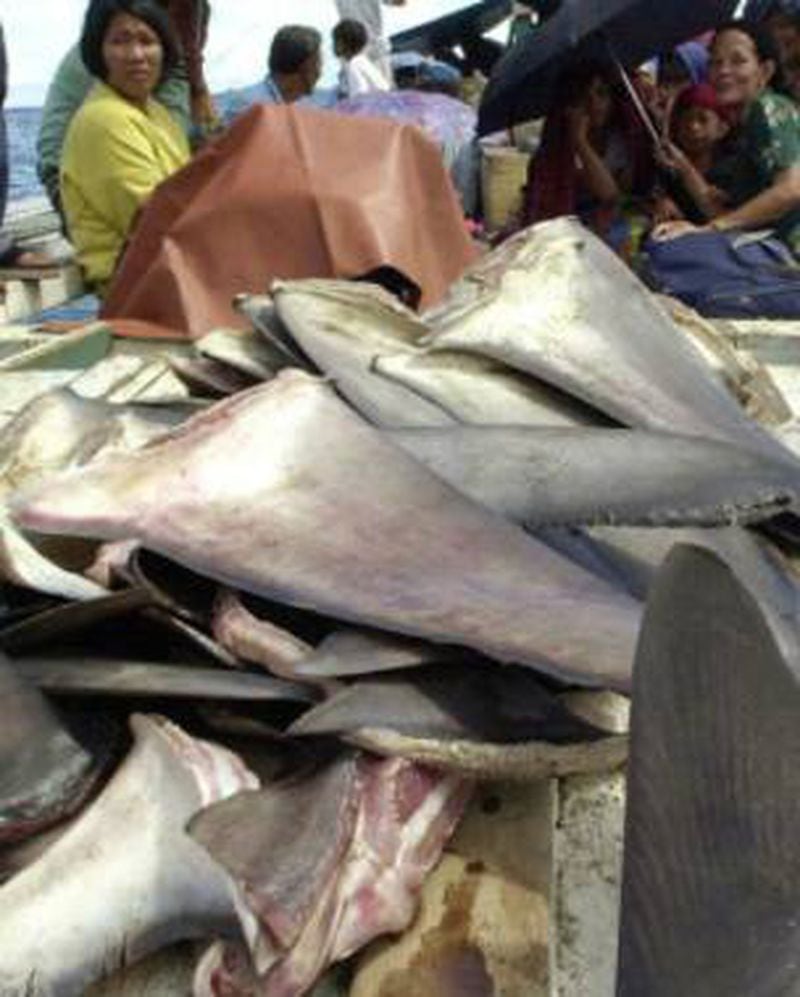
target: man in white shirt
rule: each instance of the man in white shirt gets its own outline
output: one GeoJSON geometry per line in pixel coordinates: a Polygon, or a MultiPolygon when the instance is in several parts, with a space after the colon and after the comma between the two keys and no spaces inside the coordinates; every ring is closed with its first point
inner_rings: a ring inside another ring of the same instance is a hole
{"type": "Polygon", "coordinates": [[[392,81],[391,65],[389,59],[390,47],[384,33],[381,3],[391,6],[403,6],[406,0],[336,0],[336,5],[340,18],[356,20],[364,24],[368,35],[368,43],[364,54],[375,64],[387,80],[392,81]]]}
{"type": "Polygon", "coordinates": [[[339,76],[339,96],[345,99],[364,94],[391,90],[391,84],[376,65],[365,54],[368,38],[366,26],[361,22],[353,19],[344,19],[335,26],[332,35],[334,52],[341,61],[341,68],[339,76]]]}

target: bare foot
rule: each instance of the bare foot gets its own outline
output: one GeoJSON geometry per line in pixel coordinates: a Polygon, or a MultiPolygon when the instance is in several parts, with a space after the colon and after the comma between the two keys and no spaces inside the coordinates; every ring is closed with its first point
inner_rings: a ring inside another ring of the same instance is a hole
{"type": "Polygon", "coordinates": [[[46,254],[42,252],[33,250],[22,250],[16,257],[13,262],[12,266],[16,268],[20,268],[24,269],[28,268],[32,269],[47,268],[54,265],[52,259],[46,254]]]}

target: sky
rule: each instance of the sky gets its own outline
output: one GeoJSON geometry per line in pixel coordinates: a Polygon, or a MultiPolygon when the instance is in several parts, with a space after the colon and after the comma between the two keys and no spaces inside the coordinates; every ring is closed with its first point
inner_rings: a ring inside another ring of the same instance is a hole
{"type": "MultiPolygon", "coordinates": [[[[206,55],[206,75],[213,91],[252,83],[263,76],[269,44],[276,29],[288,20],[314,25],[327,35],[338,18],[333,0],[297,0],[292,6],[284,0],[212,0],[212,17],[206,55]]],[[[78,37],[87,0],[0,0],[0,16],[4,29],[9,62],[9,95],[7,107],[41,106],[49,80],[63,55],[78,37]]],[[[384,17],[388,34],[431,19],[466,5],[467,0],[406,0],[405,7],[384,7],[384,17]]],[[[331,56],[326,76],[330,81],[335,75],[335,67],[331,56]]]]}

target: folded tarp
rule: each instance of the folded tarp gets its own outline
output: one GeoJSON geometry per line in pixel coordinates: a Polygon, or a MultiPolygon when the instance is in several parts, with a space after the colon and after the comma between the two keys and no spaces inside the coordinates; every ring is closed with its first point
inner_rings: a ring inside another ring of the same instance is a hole
{"type": "Polygon", "coordinates": [[[264,292],[274,278],[355,277],[384,264],[402,271],[423,289],[422,307],[434,304],[477,255],[464,225],[459,203],[436,146],[415,127],[377,119],[355,118],[307,108],[257,105],[235,120],[231,127],[156,191],[148,203],[122,259],[101,313],[104,318],[133,318],[157,323],[197,337],[220,325],[241,327],[244,321],[230,306],[236,293],[264,292]]]}

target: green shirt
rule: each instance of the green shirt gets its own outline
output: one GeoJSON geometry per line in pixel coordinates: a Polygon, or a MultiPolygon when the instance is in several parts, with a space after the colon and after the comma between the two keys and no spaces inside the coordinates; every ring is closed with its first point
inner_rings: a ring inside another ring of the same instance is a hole
{"type": "MultiPolygon", "coordinates": [[[[743,121],[733,177],[729,192],[734,206],[739,206],[771,187],[779,175],[793,166],[800,166],[800,110],[791,99],[766,89],[749,107],[743,121]]],[[[776,225],[776,232],[790,247],[800,257],[800,207],[787,213],[776,225]]]]}
{"type": "MultiPolygon", "coordinates": [[[[37,139],[37,172],[52,201],[58,203],[60,161],[65,138],[70,122],[96,81],[85,66],[81,58],[79,46],[75,45],[63,58],[48,89],[37,139]]],[[[191,125],[189,89],[188,83],[182,70],[176,68],[155,91],[155,97],[172,113],[187,134],[191,125]]]]}

